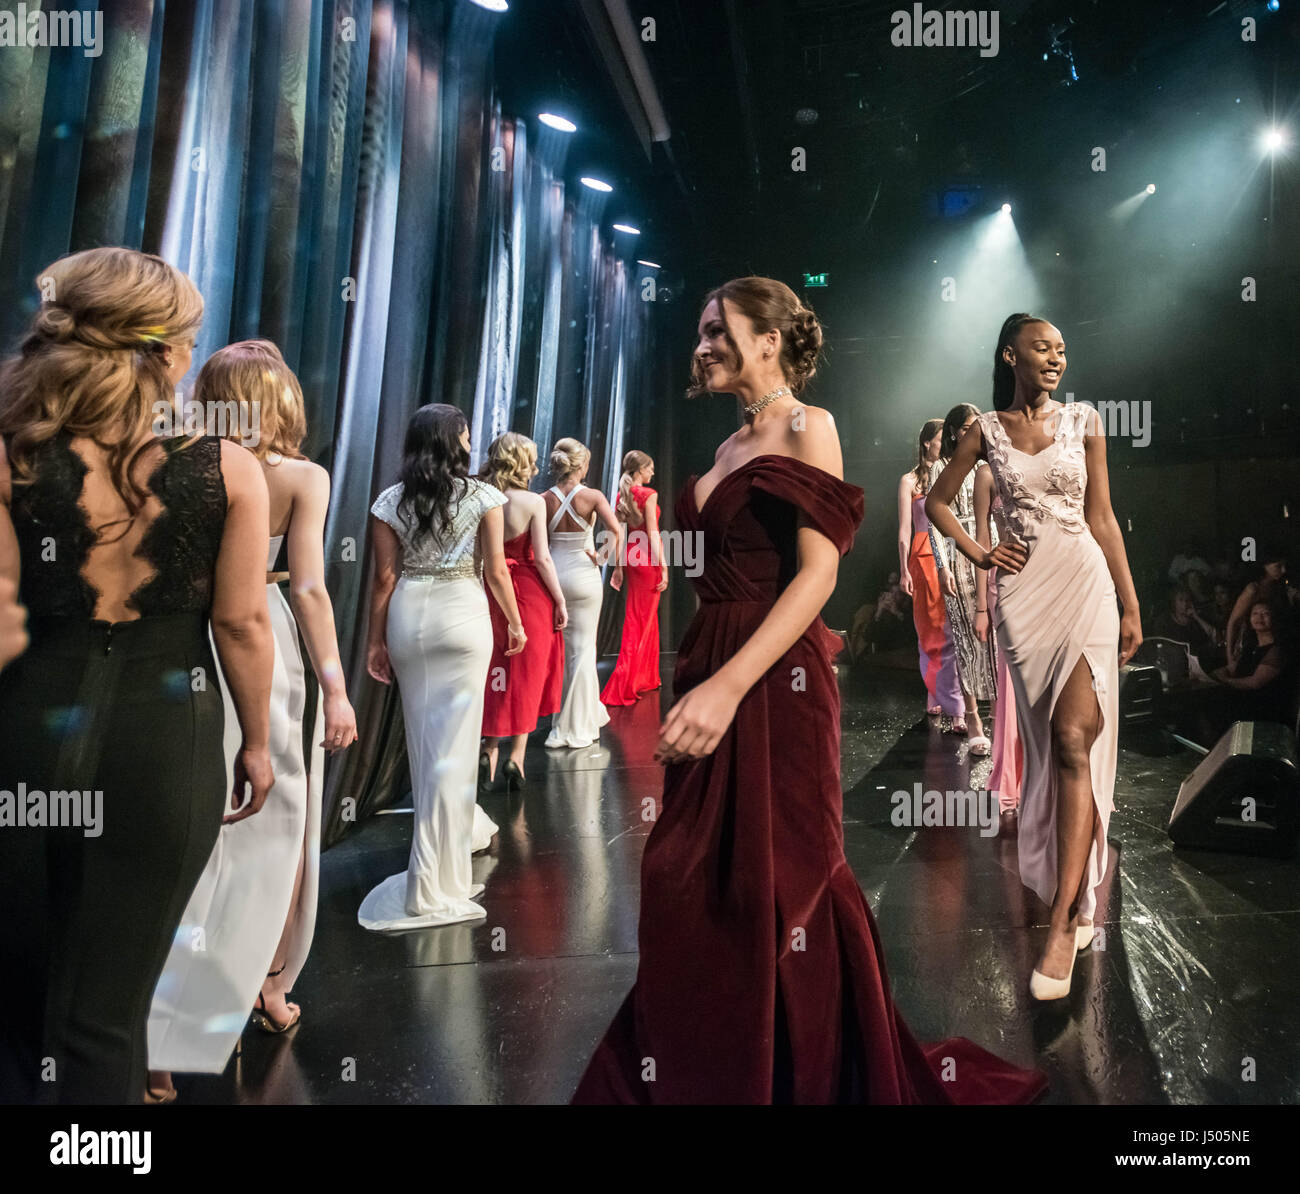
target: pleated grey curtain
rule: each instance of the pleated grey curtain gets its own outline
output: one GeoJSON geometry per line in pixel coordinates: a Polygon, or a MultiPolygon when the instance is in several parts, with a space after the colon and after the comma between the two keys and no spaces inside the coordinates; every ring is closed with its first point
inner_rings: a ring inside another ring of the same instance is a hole
{"type": "Polygon", "coordinates": [[[649,404],[652,313],[628,301],[625,268],[601,234],[598,207],[565,191],[562,147],[543,129],[535,148],[520,114],[502,113],[493,88],[493,42],[499,16],[463,0],[116,0],[104,6],[104,49],[95,59],[74,48],[8,48],[0,57],[0,328],[8,347],[38,303],[33,280],[39,269],[65,252],[120,243],[161,254],[191,274],[205,296],[206,314],[194,366],[229,341],[260,335],[276,341],[302,381],[308,412],[307,453],[331,470],[333,495],[326,533],[327,583],[334,600],[342,656],[362,735],[356,746],[330,762],[326,780],[326,845],[370,812],[406,794],[406,765],[398,693],[366,677],[368,508],[375,494],[396,479],[405,424],[416,407],[435,400],[460,405],[472,424],[476,454],[509,426],[535,436],[544,457],[555,437],[574,434],[591,442],[606,490],[618,439],[649,404]]]}

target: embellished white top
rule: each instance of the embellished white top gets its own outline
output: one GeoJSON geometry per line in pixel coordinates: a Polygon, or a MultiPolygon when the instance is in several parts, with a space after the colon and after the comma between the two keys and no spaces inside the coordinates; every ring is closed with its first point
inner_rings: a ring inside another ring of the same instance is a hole
{"type": "Polygon", "coordinates": [[[995,410],[979,415],[986,451],[1002,506],[1001,516],[1016,537],[1036,539],[1036,528],[1050,519],[1070,534],[1080,534],[1087,530],[1083,507],[1088,480],[1084,437],[1101,433],[1100,420],[1094,408],[1086,403],[1070,403],[1049,417],[1056,423],[1051,445],[1031,455],[1014,447],[995,410]]]}
{"type": "Polygon", "coordinates": [[[465,492],[452,502],[452,516],[448,525],[423,536],[416,536],[416,523],[408,520],[409,512],[398,513],[404,487],[399,483],[383,491],[370,508],[372,514],[393,528],[403,549],[402,576],[429,579],[481,579],[482,571],[481,555],[477,550],[479,522],[487,511],[507,504],[505,495],[491,485],[476,478],[467,478],[465,492]]]}

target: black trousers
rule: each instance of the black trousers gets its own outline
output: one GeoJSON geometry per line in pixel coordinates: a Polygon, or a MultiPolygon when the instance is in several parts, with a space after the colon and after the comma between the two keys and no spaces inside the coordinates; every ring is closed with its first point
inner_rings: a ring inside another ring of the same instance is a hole
{"type": "Polygon", "coordinates": [[[0,675],[0,798],[14,814],[20,804],[28,820],[43,813],[44,825],[0,823],[0,954],[13,963],[0,989],[4,1035],[0,1073],[5,1101],[71,1104],[141,1102],[147,1068],[146,1026],[152,995],[186,904],[216,841],[226,801],[222,700],[205,616],[185,613],[112,624],[67,618],[33,618],[30,649],[0,675]]]}

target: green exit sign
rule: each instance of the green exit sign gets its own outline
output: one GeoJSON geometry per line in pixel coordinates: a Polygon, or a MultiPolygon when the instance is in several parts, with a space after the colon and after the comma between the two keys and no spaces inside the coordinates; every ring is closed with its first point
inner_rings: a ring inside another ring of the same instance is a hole
{"type": "Polygon", "coordinates": [[[804,288],[828,287],[828,273],[804,273],[804,288]]]}

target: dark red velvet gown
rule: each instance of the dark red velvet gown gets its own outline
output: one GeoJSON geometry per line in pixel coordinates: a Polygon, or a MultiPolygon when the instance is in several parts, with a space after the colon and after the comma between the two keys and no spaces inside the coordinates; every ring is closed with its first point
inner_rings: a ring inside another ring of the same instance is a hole
{"type": "MultiPolygon", "coordinates": [[[[659,663],[660,647],[658,617],[660,594],[657,587],[662,577],[661,566],[652,563],[647,529],[644,523],[638,527],[629,527],[629,543],[624,574],[625,611],[620,649],[615,667],[601,693],[600,700],[607,706],[634,705],[640,696],[661,686],[659,663]]],[[[632,486],[632,497],[643,516],[647,500],[655,493],[648,487],[632,486]]]]}
{"type": "MultiPolygon", "coordinates": [[[[662,811],[643,851],[638,978],[579,1083],[574,1103],[878,1104],[1031,1102],[1047,1088],[1043,1075],[1010,1065],[968,1041],[955,1039],[933,1046],[918,1045],[892,1001],[875,922],[843,851],[839,695],[830,661],[837,640],[818,618],[741,701],[733,724],[711,757],[666,767],[662,811]]],[[[750,637],[797,569],[796,534],[800,513],[846,554],[863,515],[863,492],[821,470],[781,455],[764,455],[727,475],[697,512],[692,477],[676,508],[681,531],[703,533],[703,573],[694,579],[701,605],[681,644],[674,682],[677,697],[710,676],[750,637]]]]}
{"type": "Polygon", "coordinates": [[[493,630],[493,652],[486,682],[482,734],[487,737],[507,737],[534,731],[540,717],[556,713],[561,706],[564,660],[563,634],[554,628],[555,604],[536,566],[530,529],[504,543],[504,552],[527,642],[523,651],[516,656],[505,656],[509,645],[507,619],[495,600],[489,593],[489,607],[493,630]]]}

